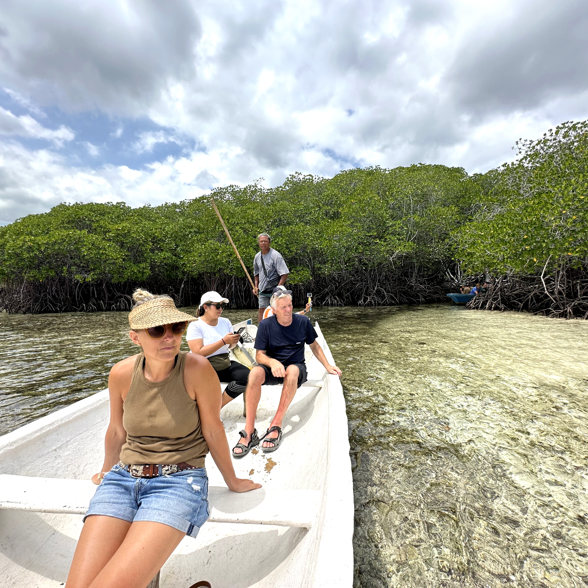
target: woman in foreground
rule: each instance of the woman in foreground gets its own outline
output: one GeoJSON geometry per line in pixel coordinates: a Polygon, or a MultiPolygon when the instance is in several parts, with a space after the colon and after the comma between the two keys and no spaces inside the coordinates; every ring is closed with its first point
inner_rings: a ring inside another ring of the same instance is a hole
{"type": "Polygon", "coordinates": [[[201,526],[208,518],[208,483],[204,461],[209,450],[229,489],[236,492],[244,492],[261,487],[250,480],[237,478],[233,469],[224,428],[220,418],[221,396],[218,378],[208,361],[198,355],[179,351],[182,337],[188,323],[196,318],[177,310],[171,298],[137,290],[134,294],[135,305],[129,316],[131,339],[142,351],[114,365],[109,376],[110,420],[105,439],[105,459],[100,473],[91,478],[99,486],[84,519],[84,526],[75,552],[66,587],[71,588],[106,586],[112,587],[143,588],[148,585],[185,535],[196,537],[201,526]]]}
{"type": "Polygon", "coordinates": [[[213,290],[202,295],[198,312],[199,320],[189,325],[186,337],[190,350],[194,353],[207,358],[216,372],[220,381],[229,382],[222,397],[222,407],[245,391],[250,371],[247,367],[229,358],[229,349],[235,346],[240,339],[240,335],[234,333],[231,322],[221,316],[224,308],[229,301],[213,290]]]}

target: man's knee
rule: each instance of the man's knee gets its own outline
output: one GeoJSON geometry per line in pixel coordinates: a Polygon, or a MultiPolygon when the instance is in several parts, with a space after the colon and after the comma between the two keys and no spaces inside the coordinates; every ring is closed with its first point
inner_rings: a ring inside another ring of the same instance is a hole
{"type": "Polygon", "coordinates": [[[252,368],[252,369],[249,375],[248,384],[261,385],[265,382],[265,371],[261,366],[256,366],[252,368]]]}
{"type": "Polygon", "coordinates": [[[286,379],[288,380],[295,381],[297,382],[300,372],[299,368],[295,365],[291,365],[286,368],[286,379]]]}

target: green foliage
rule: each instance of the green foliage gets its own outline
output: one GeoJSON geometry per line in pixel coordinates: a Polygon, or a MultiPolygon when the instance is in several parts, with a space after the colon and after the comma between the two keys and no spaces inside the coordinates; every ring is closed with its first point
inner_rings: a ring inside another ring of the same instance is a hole
{"type": "Polygon", "coordinates": [[[462,226],[455,233],[458,244],[457,256],[462,260],[466,269],[477,273],[486,269],[497,274],[510,272],[530,274],[559,269],[565,266],[580,267],[588,258],[588,121],[576,123],[565,123],[549,131],[538,141],[519,141],[519,157],[516,162],[506,165],[483,176],[471,178],[481,186],[480,204],[472,222],[462,226]]]}
{"type": "Polygon", "coordinates": [[[162,211],[148,207],[133,209],[123,204],[61,204],[45,214],[28,216],[4,228],[0,235],[0,281],[41,281],[52,278],[65,278],[77,283],[105,281],[115,283],[144,281],[151,276],[169,277],[175,264],[173,253],[174,247],[173,230],[174,224],[166,215],[165,206],[162,211]]]}
{"type": "MultiPolygon", "coordinates": [[[[406,263],[427,267],[451,258],[450,232],[464,220],[472,197],[465,170],[438,166],[416,165],[392,170],[379,168],[355,169],[343,172],[329,180],[308,175],[293,174],[279,187],[271,190],[263,188],[259,182],[244,187],[230,186],[214,190],[212,194],[243,260],[250,269],[257,249],[256,236],[263,231],[272,235],[272,244],[281,251],[292,269],[290,283],[303,285],[315,278],[370,270],[391,271],[406,263]]],[[[206,276],[244,276],[243,271],[210,204],[208,196],[179,204],[132,209],[122,204],[89,204],[59,205],[50,212],[21,219],[0,232],[1,280],[39,280],[60,277],[76,282],[144,282],[152,278],[161,281],[206,276]]]]}
{"type": "MultiPolygon", "coordinates": [[[[408,259],[415,263],[433,263],[450,255],[449,235],[451,230],[464,218],[463,201],[469,197],[466,173],[460,169],[421,165],[391,170],[378,168],[356,169],[340,173],[331,180],[298,174],[288,177],[283,185],[273,190],[263,189],[259,184],[243,187],[229,186],[211,193],[247,266],[251,267],[257,248],[255,237],[262,232],[268,232],[272,238],[272,245],[279,249],[293,269],[291,283],[303,283],[315,277],[351,271],[355,268],[391,268],[408,259]]],[[[201,272],[242,276],[243,272],[207,199],[202,198],[187,203],[186,212],[191,220],[185,223],[190,227],[181,246],[182,269],[186,274],[196,278],[201,272]]]]}
{"type": "MultiPolygon", "coordinates": [[[[291,270],[289,283],[302,291],[305,286],[338,284],[347,290],[335,302],[369,300],[375,288],[386,294],[402,280],[407,292],[428,280],[442,281],[446,269],[458,260],[467,272],[538,274],[547,268],[578,267],[588,260],[588,122],[562,124],[537,141],[519,141],[519,157],[515,162],[484,174],[469,176],[463,169],[421,164],[391,169],[376,167],[343,171],[331,179],[296,173],[288,177],[281,186],[267,190],[259,181],[247,186],[228,186],[212,190],[213,197],[250,274],[260,232],[269,232],[273,246],[283,254],[291,270]]],[[[131,284],[193,284],[233,283],[234,289],[245,282],[243,271],[207,196],[175,204],[133,209],[123,204],[61,204],[45,214],[28,216],[0,229],[0,284],[13,285],[59,279],[68,284],[127,284],[118,292],[127,292],[131,284]]]]}

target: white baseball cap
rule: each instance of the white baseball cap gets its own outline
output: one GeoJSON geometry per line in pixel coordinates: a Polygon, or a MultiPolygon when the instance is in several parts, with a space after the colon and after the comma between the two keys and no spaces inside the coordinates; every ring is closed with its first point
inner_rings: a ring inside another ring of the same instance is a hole
{"type": "Polygon", "coordinates": [[[229,300],[223,297],[215,291],[209,291],[202,295],[200,302],[200,307],[207,303],[224,303],[228,304],[229,300]]]}

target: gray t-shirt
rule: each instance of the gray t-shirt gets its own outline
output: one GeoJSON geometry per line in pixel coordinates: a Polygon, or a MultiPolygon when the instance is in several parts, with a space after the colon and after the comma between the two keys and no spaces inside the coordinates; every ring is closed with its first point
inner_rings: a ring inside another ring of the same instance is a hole
{"type": "Polygon", "coordinates": [[[281,275],[289,274],[289,271],[281,254],[274,249],[270,248],[269,252],[262,257],[267,271],[267,277],[264,271],[261,260],[261,250],[257,253],[254,259],[254,276],[259,275],[259,290],[260,292],[272,285],[277,287],[281,275]]]}

